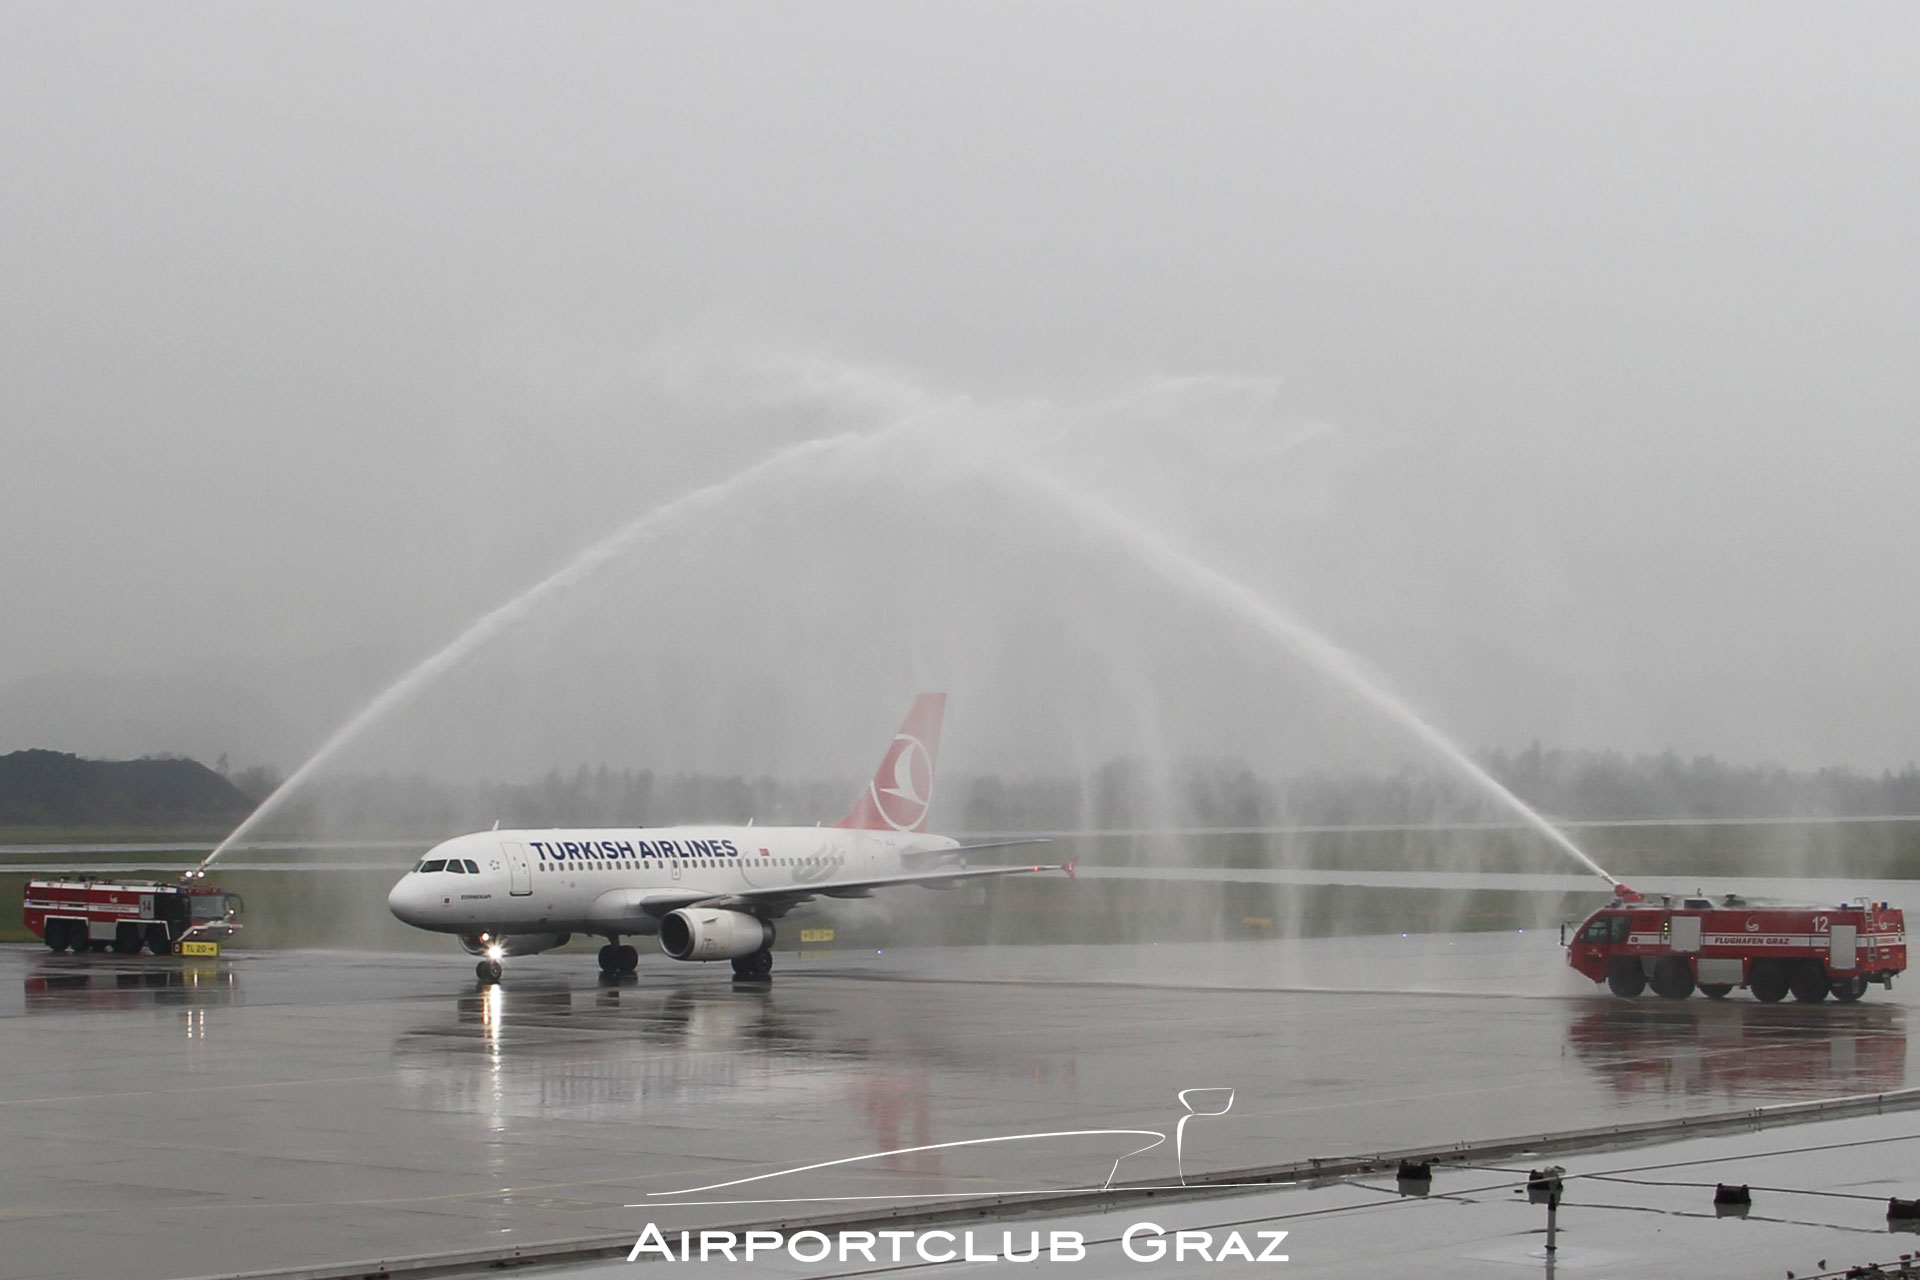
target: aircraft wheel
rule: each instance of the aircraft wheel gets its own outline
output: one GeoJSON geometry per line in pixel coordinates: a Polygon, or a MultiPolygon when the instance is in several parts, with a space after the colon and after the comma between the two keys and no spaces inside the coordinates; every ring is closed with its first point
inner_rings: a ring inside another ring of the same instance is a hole
{"type": "Polygon", "coordinates": [[[1869,980],[1862,974],[1849,978],[1835,979],[1831,985],[1831,992],[1838,1001],[1849,1003],[1857,1001],[1865,994],[1869,980]]]}
{"type": "Polygon", "coordinates": [[[1622,998],[1633,998],[1639,996],[1646,987],[1646,976],[1638,959],[1622,957],[1609,962],[1606,980],[1611,993],[1622,998]]]}
{"type": "Polygon", "coordinates": [[[1763,960],[1755,962],[1751,967],[1749,979],[1750,991],[1760,1002],[1776,1003],[1783,999],[1790,989],[1789,977],[1783,965],[1776,961],[1763,960]]]}
{"type": "Polygon", "coordinates": [[[1830,990],[1829,980],[1822,965],[1814,963],[1804,963],[1795,969],[1789,980],[1789,989],[1797,1001],[1815,1003],[1825,1000],[1830,990]]]}
{"type": "Polygon", "coordinates": [[[1695,984],[1691,968],[1686,960],[1676,957],[1665,957],[1656,965],[1650,984],[1657,995],[1669,999],[1685,999],[1692,994],[1695,984]]]}
{"type": "Polygon", "coordinates": [[[146,939],[148,948],[155,956],[166,956],[172,954],[173,945],[165,924],[156,924],[149,926],[146,939]]]}
{"type": "Polygon", "coordinates": [[[601,947],[598,953],[598,962],[601,972],[612,975],[619,973],[619,947],[610,943],[601,947]]]}
{"type": "Polygon", "coordinates": [[[1699,987],[1700,991],[1709,998],[1715,1000],[1726,999],[1733,989],[1730,984],[1704,984],[1699,987]]]}
{"type": "Polygon", "coordinates": [[[476,976],[482,985],[493,985],[499,983],[503,974],[503,967],[498,960],[485,959],[476,964],[476,976]]]}
{"type": "Polygon", "coordinates": [[[773,966],[773,956],[770,950],[763,949],[748,956],[735,959],[732,963],[735,977],[744,980],[758,980],[770,977],[773,966]]]}
{"type": "Polygon", "coordinates": [[[629,975],[637,972],[639,960],[639,954],[636,948],[630,945],[623,944],[615,948],[615,972],[621,975],[629,975]]]}

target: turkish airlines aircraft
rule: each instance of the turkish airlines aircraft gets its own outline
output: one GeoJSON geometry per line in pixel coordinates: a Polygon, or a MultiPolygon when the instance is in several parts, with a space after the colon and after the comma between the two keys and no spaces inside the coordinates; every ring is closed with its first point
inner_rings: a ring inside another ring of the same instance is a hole
{"type": "Polygon", "coordinates": [[[422,929],[458,935],[468,952],[482,957],[476,971],[483,984],[500,981],[503,957],[532,954],[564,945],[575,932],[603,936],[598,963],[605,974],[635,972],[639,953],[621,938],[657,935],[666,955],[681,961],[731,960],[736,978],[766,978],[771,974],[774,921],[814,897],[862,898],[878,888],[907,884],[936,888],[988,877],[1058,870],[1072,874],[1074,864],[967,868],[962,857],[967,851],[1035,843],[1024,839],[962,845],[952,838],[924,834],[946,695],[922,693],[852,812],[832,827],[690,827],[488,831],[456,837],[434,847],[389,893],[389,908],[399,920],[422,929]]]}

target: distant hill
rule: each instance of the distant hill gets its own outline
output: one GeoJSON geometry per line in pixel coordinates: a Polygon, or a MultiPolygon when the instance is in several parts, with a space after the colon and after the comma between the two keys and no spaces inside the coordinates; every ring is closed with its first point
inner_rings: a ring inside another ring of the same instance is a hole
{"type": "Polygon", "coordinates": [[[183,758],[148,758],[126,761],[87,760],[71,754],[44,750],[23,750],[0,756],[0,825],[56,825],[111,823],[149,823],[238,818],[251,808],[245,797],[224,777],[196,761],[183,758]]]}

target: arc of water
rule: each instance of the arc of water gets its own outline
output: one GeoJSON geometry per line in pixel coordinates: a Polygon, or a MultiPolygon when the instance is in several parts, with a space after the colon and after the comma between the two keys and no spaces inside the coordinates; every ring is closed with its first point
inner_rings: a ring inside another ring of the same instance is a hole
{"type": "Polygon", "coordinates": [[[1505,787],[1420,713],[1369,674],[1359,658],[1278,608],[1250,588],[1173,544],[1165,535],[1097,497],[1015,457],[996,453],[987,469],[992,476],[1018,484],[1132,551],[1139,562],[1173,585],[1191,591],[1250,622],[1317,669],[1339,681],[1357,697],[1401,727],[1591,872],[1613,884],[1615,879],[1546,818],[1505,787]]]}
{"type": "Polygon", "coordinates": [[[469,625],[454,640],[409,670],[350,719],[234,829],[195,869],[198,874],[280,809],[304,782],[318,772],[365,731],[492,640],[529,615],[543,601],[582,583],[675,521],[723,503],[757,483],[778,476],[814,458],[846,450],[871,437],[847,433],[786,447],[724,480],[696,489],[627,523],[588,548],[559,569],[469,625]]]}
{"type": "MultiPolygon", "coordinates": [[[[1418,712],[1369,675],[1359,659],[1234,579],[1179,548],[1163,534],[1096,497],[1011,455],[996,451],[988,471],[997,478],[1017,482],[1129,547],[1142,563],[1176,586],[1194,590],[1217,606],[1241,615],[1411,734],[1596,875],[1613,878],[1544,817],[1504,787],[1418,712]]],[[[947,434],[915,430],[917,413],[870,434],[850,433],[789,446],[723,480],[691,492],[623,525],[544,579],[483,616],[377,696],[327,740],[199,864],[199,873],[281,808],[297,789],[369,728],[529,614],[542,601],[583,582],[678,519],[716,505],[763,480],[778,476],[808,460],[903,437],[925,441],[948,439],[947,434]]]]}

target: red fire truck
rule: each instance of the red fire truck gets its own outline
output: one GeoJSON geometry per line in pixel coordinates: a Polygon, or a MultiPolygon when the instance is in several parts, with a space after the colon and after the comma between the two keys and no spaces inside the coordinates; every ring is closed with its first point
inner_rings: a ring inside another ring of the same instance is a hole
{"type": "Polygon", "coordinates": [[[1581,923],[1568,945],[1568,964],[1595,982],[1605,982],[1615,995],[1632,999],[1649,987],[1661,997],[1684,1000],[1697,987],[1711,999],[1725,998],[1735,987],[1746,986],[1761,1002],[1778,1002],[1790,992],[1799,1001],[1818,1002],[1830,994],[1843,1001],[1857,1000],[1874,981],[1890,989],[1894,976],[1904,970],[1907,956],[1903,911],[1862,898],[1834,906],[1759,903],[1731,894],[1715,899],[1702,896],[1644,895],[1617,884],[1614,899],[1581,923]]]}
{"type": "Polygon", "coordinates": [[[241,928],[237,919],[243,905],[238,895],[216,887],[195,883],[169,884],[75,877],[27,881],[24,896],[25,926],[56,952],[114,951],[124,955],[137,954],[144,947],[157,955],[171,954],[184,941],[223,941],[241,928]]]}

